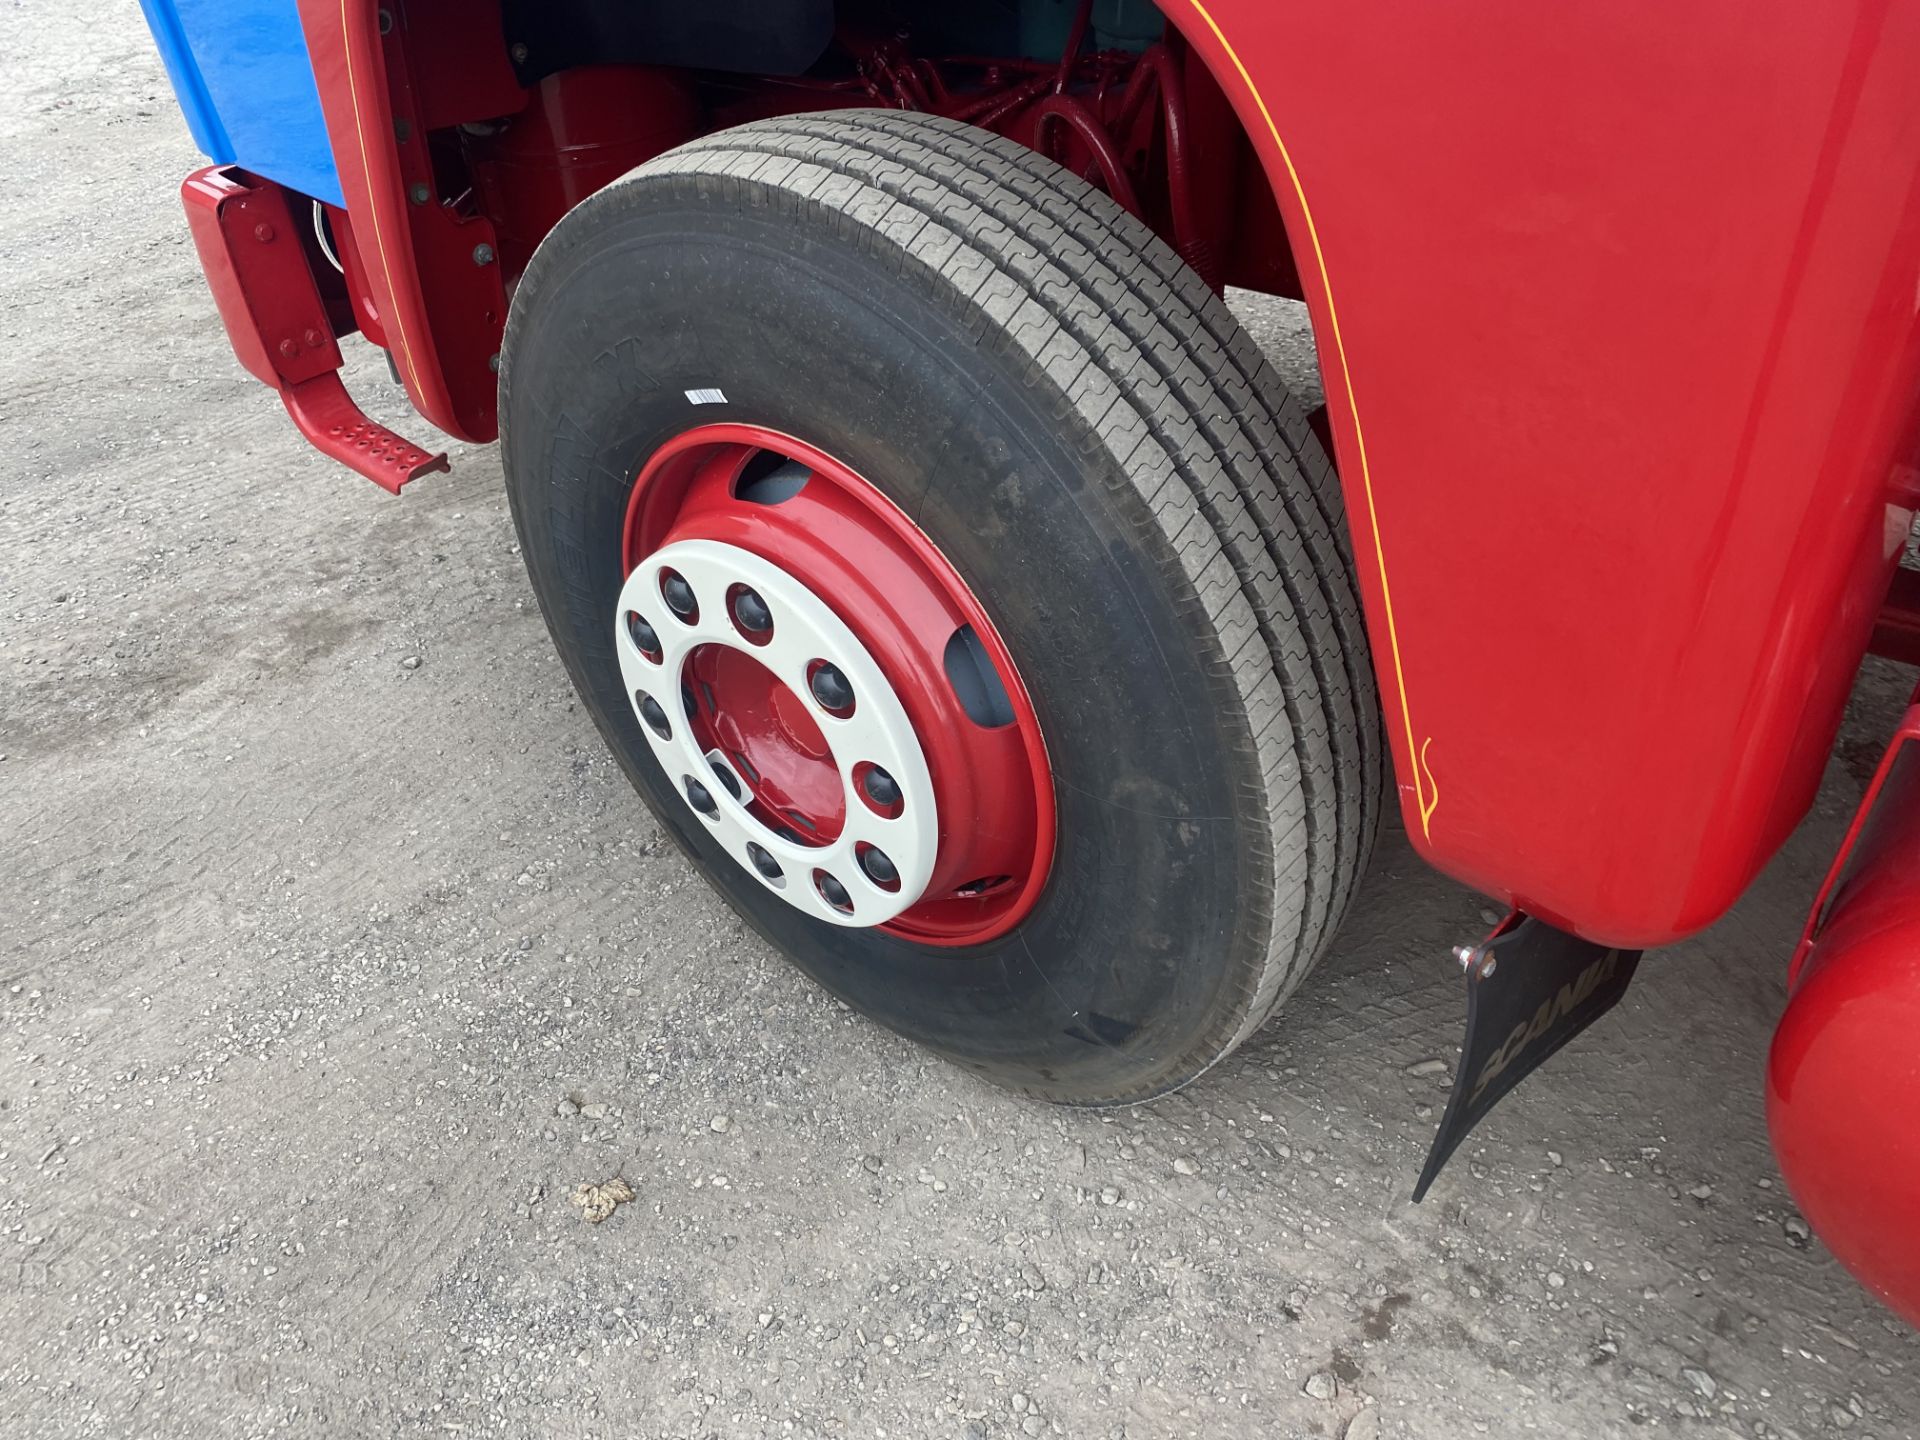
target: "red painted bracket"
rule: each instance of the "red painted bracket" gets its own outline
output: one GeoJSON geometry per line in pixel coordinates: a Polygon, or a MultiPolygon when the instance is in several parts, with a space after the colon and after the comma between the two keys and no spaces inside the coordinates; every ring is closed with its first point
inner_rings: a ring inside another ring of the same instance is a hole
{"type": "Polygon", "coordinates": [[[300,430],[317,448],[370,479],[390,493],[398,493],[404,484],[427,473],[451,470],[447,454],[431,454],[364,415],[346,391],[336,372],[329,372],[280,390],[282,402],[300,430]]]}
{"type": "Polygon", "coordinates": [[[181,190],[196,248],[236,356],[249,372],[276,391],[300,430],[317,448],[393,493],[421,474],[450,468],[445,454],[432,455],[369,419],[352,401],[338,375],[342,357],[286,195],[278,187],[230,167],[210,167],[188,176],[181,190]]]}

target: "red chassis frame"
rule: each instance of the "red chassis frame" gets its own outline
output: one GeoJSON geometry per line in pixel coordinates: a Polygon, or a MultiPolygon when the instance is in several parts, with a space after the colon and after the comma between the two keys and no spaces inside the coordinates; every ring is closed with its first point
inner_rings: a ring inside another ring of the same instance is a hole
{"type": "MultiPolygon", "coordinates": [[[[1873,0],[1759,0],[1737,14],[1652,0],[1471,0],[1441,7],[1408,0],[1163,0],[1172,31],[1162,58],[1109,74],[1007,63],[960,94],[937,68],[877,44],[854,90],[794,82],[708,115],[710,126],[769,112],[882,102],[944,110],[1051,148],[1158,225],[1207,278],[1301,295],[1311,311],[1409,837],[1431,864],[1527,913],[1609,947],[1650,948],[1695,932],[1725,912],[1808,808],[1868,642],[1920,659],[1920,604],[1908,579],[1887,599],[1920,496],[1920,335],[1913,296],[1920,293],[1920,8],[1873,0]],[[1163,116],[1144,175],[1136,152],[1149,89],[1163,116]]],[[[549,178],[546,195],[518,202],[494,188],[524,155],[481,156],[473,201],[439,204],[434,145],[459,125],[516,111],[605,176],[673,142],[691,114],[672,74],[654,71],[627,115],[565,86],[522,89],[501,51],[495,6],[430,0],[299,0],[347,209],[336,218],[355,321],[389,349],[420,413],[462,439],[493,437],[493,374],[511,267],[588,178],[549,178]]],[[[1907,1155],[1901,1194],[1920,1194],[1920,1157],[1907,1155]]],[[[1920,1315],[1920,1279],[1897,1302],[1920,1315]]]]}

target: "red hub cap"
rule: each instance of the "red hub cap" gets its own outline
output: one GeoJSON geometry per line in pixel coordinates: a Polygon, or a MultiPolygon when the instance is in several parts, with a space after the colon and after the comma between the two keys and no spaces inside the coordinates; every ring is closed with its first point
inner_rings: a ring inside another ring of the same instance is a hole
{"type": "Polygon", "coordinates": [[[845,813],[843,784],[829,744],[819,725],[797,694],[753,656],[725,645],[707,644],[692,650],[687,667],[695,698],[689,717],[703,753],[718,747],[750,789],[744,803],[769,826],[799,831],[800,844],[824,844],[839,836],[845,813]]]}
{"type": "Polygon", "coordinates": [[[796,439],[757,427],[723,424],[686,431],[652,456],[637,480],[628,515],[616,650],[642,727],[684,798],[746,870],[800,910],[841,925],[877,927],[919,943],[970,946],[1006,933],[1034,907],[1052,860],[1056,818],[1044,744],[1031,703],[1006,647],[978,600],[931,541],[881,492],[839,461],[796,439]]]}

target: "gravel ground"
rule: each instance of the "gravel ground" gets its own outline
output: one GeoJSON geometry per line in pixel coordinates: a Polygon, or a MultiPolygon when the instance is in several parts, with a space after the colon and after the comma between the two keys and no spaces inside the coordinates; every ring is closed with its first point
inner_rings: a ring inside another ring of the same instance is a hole
{"type": "MultiPolygon", "coordinates": [[[[1758,1081],[1790,943],[1909,678],[1869,666],[1815,812],[1730,918],[1649,962],[1620,1012],[1522,1088],[1470,1142],[1424,1207],[1407,1196],[1445,1091],[1462,1005],[1447,946],[1484,928],[1484,901],[1433,875],[1390,833],[1349,930],[1284,1016],[1202,1083],[1148,1110],[1076,1114],[1011,1099],[940,1065],[808,987],[697,881],[611,765],[551,654],[514,546],[492,450],[457,447],[456,470],[392,499],[314,456],[226,351],[173,191],[195,159],[134,7],[5,3],[0,40],[0,828],[0,1435],[1215,1436],[1912,1436],[1920,1426],[1915,1336],[1868,1300],[1803,1229],[1768,1157],[1758,1081]],[[633,1193],[602,1225],[583,1224],[569,1192],[618,1175],[633,1193]]],[[[1303,386],[1316,383],[1297,308],[1246,299],[1242,312],[1303,386]]],[[[358,353],[352,378],[387,419],[402,416],[378,358],[358,353]]]]}

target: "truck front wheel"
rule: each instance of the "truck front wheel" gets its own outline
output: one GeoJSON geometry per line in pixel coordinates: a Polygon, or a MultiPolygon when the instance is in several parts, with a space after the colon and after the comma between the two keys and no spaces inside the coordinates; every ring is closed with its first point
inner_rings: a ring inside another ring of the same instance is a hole
{"type": "Polygon", "coordinates": [[[1077,1104],[1140,1100],[1185,1084],[1254,1030],[1318,958],[1350,900],[1381,811],[1380,724],[1332,474],[1301,413],[1222,304],[1154,235],[1093,189],[1018,146],[956,123],[895,112],[848,111],[755,122],[665,154],[577,207],[541,246],[516,293],[503,355],[501,412],[508,491],[533,584],[575,686],[636,787],[701,871],[757,929],[812,977],[864,1013],[999,1083],[1077,1104]]]}

